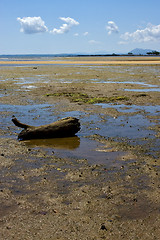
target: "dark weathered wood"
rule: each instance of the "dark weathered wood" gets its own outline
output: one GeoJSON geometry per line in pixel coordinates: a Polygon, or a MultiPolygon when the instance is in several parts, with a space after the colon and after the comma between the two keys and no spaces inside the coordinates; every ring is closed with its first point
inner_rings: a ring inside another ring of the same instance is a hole
{"type": "Polygon", "coordinates": [[[26,129],[29,128],[31,128],[34,127],[26,124],[24,124],[17,120],[17,118],[13,117],[15,118],[12,118],[13,123],[18,127],[26,129]]]}
{"type": "Polygon", "coordinates": [[[53,123],[36,127],[21,123],[16,118],[12,118],[13,123],[17,126],[25,129],[19,133],[18,138],[19,140],[38,139],[63,137],[74,136],[80,129],[80,124],[78,119],[76,118],[71,117],[67,117],[53,123]]]}

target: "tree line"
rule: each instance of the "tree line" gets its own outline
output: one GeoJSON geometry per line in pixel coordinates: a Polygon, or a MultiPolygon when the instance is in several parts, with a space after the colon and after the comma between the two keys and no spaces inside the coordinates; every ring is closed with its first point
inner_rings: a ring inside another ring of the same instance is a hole
{"type": "Polygon", "coordinates": [[[152,52],[147,52],[147,55],[160,55],[160,52],[156,51],[150,51],[152,52]]]}

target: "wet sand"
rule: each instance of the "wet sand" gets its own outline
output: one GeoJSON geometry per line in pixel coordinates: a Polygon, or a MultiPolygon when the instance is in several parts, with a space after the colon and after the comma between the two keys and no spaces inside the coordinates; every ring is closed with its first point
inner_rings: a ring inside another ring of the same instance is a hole
{"type": "Polygon", "coordinates": [[[158,239],[160,219],[159,162],[159,115],[160,111],[159,84],[159,65],[141,65],[136,62],[132,65],[84,65],[77,65],[36,65],[36,68],[30,65],[18,66],[0,66],[0,92],[1,100],[0,109],[1,113],[0,128],[0,184],[0,239],[62,239],[89,239],[105,239],[109,240],[120,239],[158,239]],[[74,116],[80,119],[81,125],[81,131],[73,138],[26,141],[18,142],[17,137],[20,130],[10,122],[13,114],[21,121],[31,125],[39,125],[49,123],[66,116],[74,116]],[[103,100],[107,102],[95,102],[103,100]]]}

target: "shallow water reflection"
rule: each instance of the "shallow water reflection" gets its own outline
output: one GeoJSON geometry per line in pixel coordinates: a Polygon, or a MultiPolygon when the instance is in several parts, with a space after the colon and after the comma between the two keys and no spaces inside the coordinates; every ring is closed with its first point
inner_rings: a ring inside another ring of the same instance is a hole
{"type": "Polygon", "coordinates": [[[64,158],[87,159],[88,163],[91,164],[102,164],[108,167],[110,166],[115,167],[121,166],[122,162],[121,160],[123,155],[126,154],[122,151],[117,151],[109,146],[108,147],[103,144],[91,139],[81,137],[80,146],[72,151],[69,150],[65,151],[61,149],[56,151],[55,152],[56,155],[63,158],[64,156],[64,158]]]}
{"type": "Polygon", "coordinates": [[[98,142],[97,141],[82,137],[80,138],[76,136],[73,137],[63,138],[48,139],[44,139],[30,140],[24,141],[27,147],[32,148],[43,148],[50,154],[54,154],[58,157],[62,158],[79,159],[87,159],[87,161],[91,164],[101,164],[109,166],[119,166],[121,163],[121,158],[125,153],[122,151],[118,151],[110,147],[98,142]]]}
{"type": "Polygon", "coordinates": [[[61,138],[43,139],[36,139],[24,141],[27,147],[36,147],[49,148],[62,149],[66,149],[73,150],[79,147],[80,145],[80,138],[76,136],[73,137],[61,138]]]}

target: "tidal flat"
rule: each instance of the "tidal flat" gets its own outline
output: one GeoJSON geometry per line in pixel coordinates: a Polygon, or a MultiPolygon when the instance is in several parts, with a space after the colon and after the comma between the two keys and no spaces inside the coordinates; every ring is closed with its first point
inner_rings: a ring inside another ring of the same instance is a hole
{"type": "Polygon", "coordinates": [[[74,240],[83,239],[105,239],[109,240],[122,239],[137,239],[154,240],[159,238],[160,212],[160,176],[160,140],[160,75],[158,58],[146,60],[138,58],[138,62],[131,58],[115,59],[122,63],[100,64],[107,58],[69,59],[59,59],[59,64],[31,64],[17,63],[0,66],[0,110],[1,114],[0,127],[0,239],[47,239],[70,239],[74,240]],[[37,126],[50,123],[62,118],[70,116],[79,118],[81,125],[81,129],[75,137],[55,139],[42,139],[23,141],[18,141],[17,136],[21,130],[11,123],[12,115],[16,116],[21,122],[37,126]],[[62,65],[61,61],[71,61],[62,65]],[[126,64],[132,60],[132,64],[126,64]],[[88,61],[86,65],[83,60],[88,61]]]}

